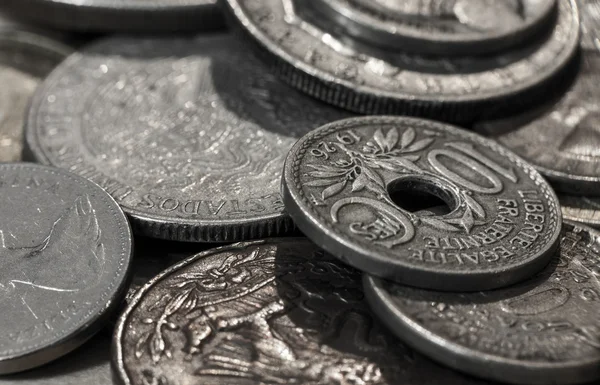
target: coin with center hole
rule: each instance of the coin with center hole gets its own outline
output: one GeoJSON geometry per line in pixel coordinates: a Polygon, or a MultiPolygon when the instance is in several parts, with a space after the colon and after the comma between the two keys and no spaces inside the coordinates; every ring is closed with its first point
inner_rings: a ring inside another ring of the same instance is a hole
{"type": "Polygon", "coordinates": [[[282,189],[285,206],[299,228],[312,240],[344,261],[366,272],[401,283],[426,288],[461,291],[475,291],[505,286],[524,279],[543,268],[549,261],[557,245],[562,220],[556,196],[538,172],[516,155],[488,139],[455,127],[427,120],[401,117],[374,116],[346,119],[328,124],[308,134],[296,143],[286,159],[282,189]],[[445,204],[445,212],[440,210],[440,203],[445,204]]]}
{"type": "Polygon", "coordinates": [[[44,364],[66,354],[84,343],[101,328],[118,306],[125,292],[131,258],[132,246],[131,232],[125,216],[115,201],[98,186],[81,177],[62,170],[33,164],[0,163],[0,219],[0,326],[0,374],[23,371],[44,364]]]}
{"type": "Polygon", "coordinates": [[[561,234],[561,246],[551,262],[544,270],[522,283],[503,289],[477,293],[447,293],[408,288],[366,275],[363,280],[367,299],[375,312],[396,334],[413,347],[434,359],[451,367],[477,376],[515,384],[574,384],[600,379],[600,233],[565,221],[561,234]]]}
{"type": "Polygon", "coordinates": [[[554,20],[552,18],[556,4],[555,0],[430,0],[314,0],[305,2],[343,27],[345,32],[352,36],[383,47],[424,54],[453,55],[473,55],[501,51],[526,42],[533,36],[543,30],[552,28],[554,20]]]}

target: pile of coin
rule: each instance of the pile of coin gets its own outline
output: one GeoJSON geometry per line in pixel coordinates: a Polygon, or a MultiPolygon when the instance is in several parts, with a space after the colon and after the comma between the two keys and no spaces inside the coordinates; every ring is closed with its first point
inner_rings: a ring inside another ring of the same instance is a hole
{"type": "Polygon", "coordinates": [[[0,384],[109,384],[144,385],[207,384],[580,384],[600,381],[600,231],[600,166],[600,93],[595,84],[600,75],[600,2],[587,0],[221,0],[48,0],[3,0],[0,9],[6,15],[0,24],[0,260],[0,384]]]}

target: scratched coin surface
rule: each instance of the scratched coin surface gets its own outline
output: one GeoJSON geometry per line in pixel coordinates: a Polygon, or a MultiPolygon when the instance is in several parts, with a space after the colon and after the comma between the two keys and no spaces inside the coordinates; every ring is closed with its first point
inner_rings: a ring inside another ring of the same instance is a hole
{"type": "Polygon", "coordinates": [[[503,1],[491,0],[312,0],[307,3],[343,27],[345,32],[357,38],[380,46],[423,54],[462,55],[471,55],[495,52],[525,43],[535,34],[546,28],[551,28],[553,22],[552,17],[556,4],[556,0],[507,0],[503,1]]]}
{"type": "Polygon", "coordinates": [[[328,124],[308,134],[296,143],[286,159],[282,189],[284,204],[300,230],[315,242],[346,262],[366,272],[405,284],[442,290],[473,291],[505,286],[524,279],[543,268],[549,261],[557,244],[562,220],[556,196],[537,171],[513,153],[487,139],[456,127],[428,120],[402,117],[375,116],[346,119],[328,124]],[[445,213],[435,205],[418,207],[433,198],[446,207],[445,213]]]}
{"type": "Polygon", "coordinates": [[[216,0],[1,0],[0,9],[21,19],[35,22],[62,30],[76,30],[86,32],[132,31],[137,32],[168,32],[202,30],[218,28],[223,27],[223,19],[216,0]]]}
{"type": "Polygon", "coordinates": [[[27,126],[27,140],[37,159],[45,163],[71,170],[93,180],[113,195],[133,221],[134,231],[154,237],[188,241],[227,241],[264,237],[284,232],[292,228],[292,222],[284,212],[280,194],[280,176],[286,154],[296,140],[315,127],[346,115],[297,92],[279,81],[236,40],[227,35],[186,39],[149,40],[117,38],[106,40],[70,57],[52,73],[34,99],[27,126]]]}
{"type": "Polygon", "coordinates": [[[237,244],[207,251],[190,258],[160,274],[141,289],[120,319],[113,340],[113,364],[120,382],[128,385],[165,384],[192,385],[249,384],[322,384],[335,385],[362,384],[484,385],[481,381],[469,378],[437,365],[406,347],[382,328],[364,301],[359,272],[342,264],[302,237],[237,244]]]}
{"type": "Polygon", "coordinates": [[[5,25],[0,22],[0,162],[13,162],[21,159],[23,146],[23,130],[24,118],[31,98],[37,86],[47,74],[69,54],[71,50],[60,43],[30,32],[4,29],[5,25]]]}
{"type": "Polygon", "coordinates": [[[449,121],[462,122],[504,114],[508,111],[524,108],[523,103],[533,103],[532,99],[543,98],[554,77],[569,63],[577,49],[579,41],[579,17],[575,3],[570,0],[558,0],[555,27],[546,35],[529,44],[497,54],[480,56],[442,57],[422,56],[376,48],[373,44],[350,42],[341,35],[330,33],[319,19],[307,16],[296,7],[294,0],[227,0],[228,10],[238,22],[238,27],[247,34],[284,81],[319,99],[355,112],[369,114],[417,115],[449,121]]]}
{"type": "Polygon", "coordinates": [[[600,228],[600,198],[596,197],[588,197],[559,194],[558,196],[563,217],[564,218],[580,224],[587,225],[596,228],[600,228]]]}
{"type": "Polygon", "coordinates": [[[567,194],[596,196],[600,195],[600,177],[598,173],[600,166],[600,90],[595,86],[600,80],[600,52],[583,51],[581,61],[581,67],[574,83],[565,95],[557,101],[538,109],[519,115],[500,120],[481,123],[476,126],[476,130],[495,139],[533,164],[553,185],[556,189],[567,194]]]}
{"type": "Polygon", "coordinates": [[[471,374],[505,382],[525,384],[570,384],[598,380],[600,373],[600,232],[566,222],[561,233],[560,252],[555,254],[553,261],[542,271],[528,280],[505,289],[475,293],[445,293],[408,288],[375,278],[366,276],[364,280],[366,296],[376,314],[399,336],[410,345],[438,361],[471,374]]]}
{"type": "Polygon", "coordinates": [[[62,170],[33,164],[0,163],[0,194],[3,198],[0,204],[0,323],[0,373],[18,372],[46,363],[65,354],[81,345],[99,329],[119,303],[124,291],[131,258],[132,239],[130,229],[125,216],[115,201],[99,187],[85,179],[62,170]]]}

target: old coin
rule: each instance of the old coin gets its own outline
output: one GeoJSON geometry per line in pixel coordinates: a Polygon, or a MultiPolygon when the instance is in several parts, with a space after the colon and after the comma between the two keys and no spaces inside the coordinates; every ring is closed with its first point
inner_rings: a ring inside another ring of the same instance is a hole
{"type": "Polygon", "coordinates": [[[12,373],[38,366],[61,356],[81,345],[101,327],[124,293],[130,264],[132,243],[130,228],[123,213],[115,201],[99,187],[85,179],[62,170],[31,164],[9,164],[0,164],[0,194],[3,198],[0,204],[0,272],[0,323],[2,330],[0,337],[0,373],[12,373]]]}
{"type": "Polygon", "coordinates": [[[47,74],[71,52],[70,48],[48,38],[29,32],[18,30],[7,30],[0,24],[0,162],[20,161],[23,148],[23,125],[25,114],[31,98],[37,86],[47,74]]]}
{"type": "Polygon", "coordinates": [[[598,51],[600,48],[600,0],[578,0],[577,3],[580,11],[581,19],[581,47],[586,50],[593,50],[598,51]]]}
{"type": "Polygon", "coordinates": [[[319,27],[319,23],[299,13],[293,0],[227,0],[228,8],[242,29],[256,43],[265,58],[284,81],[321,100],[359,113],[372,114],[398,114],[417,115],[449,121],[464,122],[504,114],[508,111],[524,108],[525,104],[541,97],[557,74],[568,64],[577,50],[579,39],[579,19],[576,5],[570,0],[558,0],[558,14],[554,29],[547,35],[533,43],[498,54],[478,57],[436,58],[378,49],[372,45],[352,43],[319,27]]]}
{"type": "Polygon", "coordinates": [[[574,83],[565,95],[557,101],[526,113],[500,120],[478,123],[475,128],[480,132],[492,137],[524,158],[536,167],[553,185],[556,189],[567,194],[596,196],[600,194],[600,133],[600,90],[595,86],[600,80],[600,52],[584,51],[581,55],[581,68],[574,83]]]}
{"type": "Polygon", "coordinates": [[[165,32],[202,30],[223,27],[223,20],[216,0],[1,0],[0,9],[23,20],[27,20],[61,29],[70,29],[82,31],[130,31],[165,32]]]}
{"type": "Polygon", "coordinates": [[[566,222],[562,229],[560,251],[543,271],[523,283],[501,290],[468,294],[446,293],[407,288],[366,275],[364,280],[366,295],[373,309],[394,332],[410,345],[438,361],[471,374],[505,382],[524,384],[569,384],[597,380],[600,374],[600,233],[566,222]]]}
{"type": "Polygon", "coordinates": [[[537,172],[519,157],[488,139],[455,127],[427,120],[401,117],[374,116],[341,120],[324,126],[308,134],[296,143],[286,159],[282,189],[285,206],[297,225],[309,238],[346,262],[366,272],[402,283],[427,288],[455,291],[474,291],[505,286],[526,278],[543,268],[551,258],[560,234],[561,218],[557,198],[549,186],[537,172]],[[433,210],[420,210],[419,204],[424,198],[436,198],[448,208],[444,216],[433,204],[433,210]]]}
{"type": "Polygon", "coordinates": [[[551,28],[553,23],[552,16],[556,6],[556,0],[401,0],[313,0],[305,3],[328,16],[329,19],[341,25],[347,34],[379,46],[422,54],[455,55],[470,55],[497,52],[526,43],[530,38],[546,28],[551,28]]]}
{"type": "Polygon", "coordinates": [[[600,198],[596,197],[588,197],[567,195],[559,194],[558,196],[563,217],[564,218],[580,224],[587,225],[596,228],[600,228],[600,198]]]}
{"type": "Polygon", "coordinates": [[[280,176],[286,154],[297,138],[322,124],[346,115],[299,93],[282,83],[244,49],[243,45],[228,35],[191,39],[150,40],[119,38],[108,39],[72,56],[52,73],[34,99],[27,124],[27,141],[39,161],[76,172],[96,182],[113,195],[133,221],[134,231],[151,237],[187,241],[229,241],[270,236],[290,230],[293,226],[283,207],[280,194],[280,176]]]}
{"type": "Polygon", "coordinates": [[[119,380],[126,385],[159,384],[298,384],[367,385],[378,384],[475,385],[484,383],[460,375],[436,365],[409,349],[384,330],[370,312],[363,298],[359,272],[338,262],[311,243],[301,238],[237,244],[203,252],[165,271],[142,288],[120,319],[114,337],[113,362],[119,380]]]}

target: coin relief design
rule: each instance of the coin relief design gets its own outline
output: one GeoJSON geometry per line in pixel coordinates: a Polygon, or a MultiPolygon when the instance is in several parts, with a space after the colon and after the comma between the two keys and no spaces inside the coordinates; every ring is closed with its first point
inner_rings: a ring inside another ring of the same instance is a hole
{"type": "Polygon", "coordinates": [[[228,240],[274,234],[292,226],[284,213],[279,190],[281,168],[288,150],[298,138],[315,127],[345,114],[301,95],[282,84],[230,37],[223,35],[192,40],[108,40],[72,57],[50,76],[34,102],[28,125],[28,139],[36,157],[43,162],[71,170],[96,182],[113,195],[142,231],[159,237],[186,240],[228,240]],[[167,234],[159,228],[163,225],[173,230],[167,234]]]}
{"type": "Polygon", "coordinates": [[[396,117],[367,117],[342,120],[324,126],[302,138],[292,149],[286,161],[283,190],[286,207],[300,229],[343,260],[365,271],[413,285],[451,290],[478,290],[506,285],[524,278],[547,263],[558,239],[561,222],[557,199],[547,184],[536,171],[514,155],[489,140],[456,128],[431,121],[396,117]],[[449,214],[415,213],[401,207],[406,201],[393,201],[392,196],[401,191],[425,192],[437,196],[448,205],[449,214]]]}
{"type": "Polygon", "coordinates": [[[560,384],[582,383],[600,378],[600,326],[598,306],[600,299],[600,233],[565,222],[561,236],[560,252],[542,272],[519,284],[504,289],[478,293],[448,293],[411,289],[370,277],[365,279],[366,295],[379,317],[408,343],[437,360],[469,373],[503,382],[537,384],[555,383],[560,384]]]}

